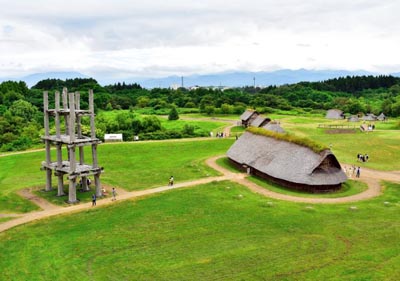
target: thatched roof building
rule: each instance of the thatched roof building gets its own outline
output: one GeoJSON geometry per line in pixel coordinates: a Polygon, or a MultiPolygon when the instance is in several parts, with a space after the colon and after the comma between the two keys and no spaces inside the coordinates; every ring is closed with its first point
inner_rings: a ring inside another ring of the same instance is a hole
{"type": "Polygon", "coordinates": [[[364,115],[362,119],[365,121],[375,121],[377,120],[377,116],[371,113],[364,115]]]}
{"type": "Polygon", "coordinates": [[[265,125],[261,127],[267,130],[272,131],[279,133],[285,133],[284,129],[280,126],[281,125],[275,122],[270,122],[265,125]]]}
{"type": "Polygon", "coordinates": [[[339,189],[341,185],[347,178],[334,154],[328,149],[324,150],[318,154],[309,148],[285,141],[249,132],[245,132],[231,147],[227,153],[228,158],[238,167],[256,175],[286,187],[313,192],[325,192],[339,189]]]}
{"type": "Polygon", "coordinates": [[[270,122],[271,120],[271,119],[267,117],[263,117],[260,115],[258,115],[250,124],[250,126],[255,127],[261,127],[270,122]]]}
{"type": "Polygon", "coordinates": [[[246,110],[240,117],[242,125],[246,127],[248,127],[251,123],[259,114],[257,111],[250,110],[246,110]]]}
{"type": "Polygon", "coordinates": [[[377,120],[382,121],[386,121],[387,119],[388,118],[384,115],[383,111],[377,118],[377,120]]]}
{"type": "Polygon", "coordinates": [[[326,116],[327,119],[344,119],[345,117],[344,113],[342,113],[344,112],[338,109],[331,109],[327,111],[326,116]]]}
{"type": "Polygon", "coordinates": [[[359,122],[359,119],[357,115],[353,115],[348,118],[348,122],[359,122]]]}

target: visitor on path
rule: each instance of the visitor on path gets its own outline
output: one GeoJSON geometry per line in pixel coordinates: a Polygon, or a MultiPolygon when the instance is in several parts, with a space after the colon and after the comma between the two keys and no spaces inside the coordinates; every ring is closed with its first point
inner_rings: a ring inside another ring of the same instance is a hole
{"type": "Polygon", "coordinates": [[[112,191],[112,201],[115,201],[116,199],[116,197],[117,193],[115,188],[113,186],[112,191]]]}
{"type": "Polygon", "coordinates": [[[172,175],[169,180],[169,186],[173,186],[174,182],[174,178],[172,175]]]}
{"type": "Polygon", "coordinates": [[[358,167],[356,173],[356,177],[359,178],[360,178],[360,173],[361,171],[360,167],[358,167]]]}
{"type": "Polygon", "coordinates": [[[92,206],[96,206],[96,201],[97,197],[96,199],[96,194],[93,194],[92,197],[92,206]]]}

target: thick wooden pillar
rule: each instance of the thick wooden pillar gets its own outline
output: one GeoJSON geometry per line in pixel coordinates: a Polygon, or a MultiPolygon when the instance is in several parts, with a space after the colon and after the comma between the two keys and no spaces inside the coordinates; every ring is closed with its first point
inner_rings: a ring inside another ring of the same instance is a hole
{"type": "MultiPolygon", "coordinates": [[[[63,109],[65,113],[68,109],[68,105],[67,88],[64,87],[63,90],[62,94],[63,108],[63,109]]],[[[65,130],[65,135],[68,135],[69,127],[69,122],[68,118],[66,114],[64,114],[65,130]]]]}
{"type": "Polygon", "coordinates": [[[60,93],[61,92],[57,91],[55,93],[55,119],[56,133],[56,137],[57,141],[60,141],[61,136],[60,138],[61,133],[60,128],[60,93]]]}
{"type": "MultiPolygon", "coordinates": [[[[50,136],[49,131],[49,116],[48,105],[49,107],[48,98],[48,92],[44,90],[43,94],[44,106],[44,119],[45,139],[45,143],[46,163],[47,167],[51,165],[50,140],[47,138],[50,136]]],[[[45,190],[49,192],[52,188],[52,169],[46,168],[46,183],[45,190]]]]}
{"type": "Polygon", "coordinates": [[[65,194],[63,189],[64,187],[63,175],[64,174],[60,173],[58,175],[58,189],[57,196],[64,196],[65,194]]]}
{"type": "Polygon", "coordinates": [[[97,197],[101,197],[103,196],[101,188],[100,176],[100,172],[99,174],[95,174],[94,177],[95,184],[96,194],[97,197]]]}
{"type": "Polygon", "coordinates": [[[93,90],[89,90],[89,102],[90,120],[91,134],[91,138],[94,139],[96,138],[95,129],[95,122],[94,107],[94,103],[93,90]]]}
{"type": "Polygon", "coordinates": [[[72,178],[70,178],[69,183],[69,195],[68,193],[69,198],[68,202],[71,203],[76,203],[78,201],[76,195],[76,177],[72,178]]]}

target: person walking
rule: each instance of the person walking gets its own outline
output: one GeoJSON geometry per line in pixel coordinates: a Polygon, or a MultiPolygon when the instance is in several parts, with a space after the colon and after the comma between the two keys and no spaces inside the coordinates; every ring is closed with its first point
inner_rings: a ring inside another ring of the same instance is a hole
{"type": "Polygon", "coordinates": [[[169,180],[169,186],[173,186],[174,182],[174,178],[172,175],[169,180]]]}
{"type": "Polygon", "coordinates": [[[360,178],[360,174],[361,170],[360,172],[360,167],[358,167],[356,173],[356,177],[359,178],[360,178]]]}
{"type": "Polygon", "coordinates": [[[96,201],[97,197],[96,199],[96,194],[93,194],[92,197],[92,206],[96,206],[96,201]]]}
{"type": "Polygon", "coordinates": [[[112,201],[115,201],[116,199],[116,197],[117,193],[115,188],[113,186],[112,191],[112,201]]]}

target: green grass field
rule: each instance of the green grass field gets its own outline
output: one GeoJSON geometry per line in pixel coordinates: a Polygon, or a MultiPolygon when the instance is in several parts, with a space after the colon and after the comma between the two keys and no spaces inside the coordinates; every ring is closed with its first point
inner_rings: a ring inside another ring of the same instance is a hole
{"type": "Polygon", "coordinates": [[[121,202],[102,208],[90,208],[86,211],[39,221],[20,226],[0,234],[0,264],[2,280],[105,280],[400,280],[400,246],[400,185],[386,184],[385,194],[374,199],[351,204],[319,205],[298,204],[270,199],[252,193],[248,189],[231,182],[218,182],[186,189],[172,191],[140,199],[121,202]]]}
{"type": "MultiPolygon", "coordinates": [[[[99,164],[105,168],[101,179],[104,184],[123,188],[127,190],[137,190],[166,185],[170,176],[174,175],[176,182],[187,181],[217,175],[216,171],[206,166],[204,160],[212,156],[224,154],[234,140],[224,139],[209,139],[202,141],[193,141],[189,140],[122,143],[118,144],[103,144],[98,147],[99,164]]],[[[41,162],[45,159],[44,151],[23,154],[11,155],[0,157],[0,213],[15,212],[28,212],[39,208],[15,194],[17,190],[28,187],[36,187],[44,190],[45,174],[40,169],[41,162]]],[[[90,159],[90,152],[86,150],[86,159],[90,159]]],[[[52,160],[56,159],[54,150],[52,150],[52,160]]],[[[56,186],[57,182],[55,177],[52,184],[56,186]]],[[[57,198],[58,201],[63,202],[64,198],[57,198]]]]}
{"type": "MultiPolygon", "coordinates": [[[[370,133],[362,133],[357,128],[353,134],[331,134],[326,132],[326,129],[318,128],[318,124],[343,124],[347,126],[348,122],[343,120],[335,121],[331,121],[322,117],[283,116],[273,116],[274,119],[280,120],[282,127],[289,132],[302,137],[306,137],[331,147],[332,150],[340,162],[351,164],[359,164],[364,167],[380,170],[400,170],[400,161],[395,161],[400,158],[400,130],[379,130],[379,126],[392,126],[399,120],[393,120],[383,123],[376,123],[377,131],[370,133]],[[370,161],[366,163],[358,163],[356,157],[358,153],[370,155],[370,161]]],[[[355,124],[356,128],[360,125],[355,124]]]]}
{"type": "MultiPolygon", "coordinates": [[[[258,195],[235,183],[225,181],[172,191],[95,208],[89,208],[85,211],[32,222],[0,233],[0,280],[301,280],[400,280],[400,184],[386,183],[383,195],[369,200],[348,204],[302,204],[276,200],[258,195]]],[[[212,156],[224,154],[235,139],[214,139],[200,141],[188,140],[104,144],[99,146],[99,163],[106,168],[101,178],[103,184],[129,190],[137,190],[166,185],[170,175],[174,175],[176,183],[219,174],[205,165],[204,160],[212,156]]],[[[279,119],[283,128],[290,132],[330,145],[341,162],[354,163],[356,153],[369,153],[371,161],[361,166],[384,170],[400,170],[399,130],[394,132],[389,122],[381,130],[368,134],[327,134],[324,129],[317,128],[318,124],[332,122],[318,116],[275,115],[272,119],[279,119]]],[[[0,157],[0,213],[29,212],[38,208],[14,193],[25,187],[44,188],[45,174],[40,169],[40,164],[44,159],[44,151],[0,157]]],[[[332,197],[348,196],[365,190],[365,185],[350,181],[341,193],[326,195],[332,197]]],[[[274,191],[299,196],[314,196],[286,190],[268,184],[256,182],[274,191]]],[[[63,204],[63,199],[46,192],[45,197],[58,204],[63,204]]],[[[219,164],[233,171],[226,158],[218,159],[219,164]]],[[[1,217],[0,223],[13,218],[1,217]]],[[[82,201],[88,200],[86,193],[81,197],[82,201]]]]}

